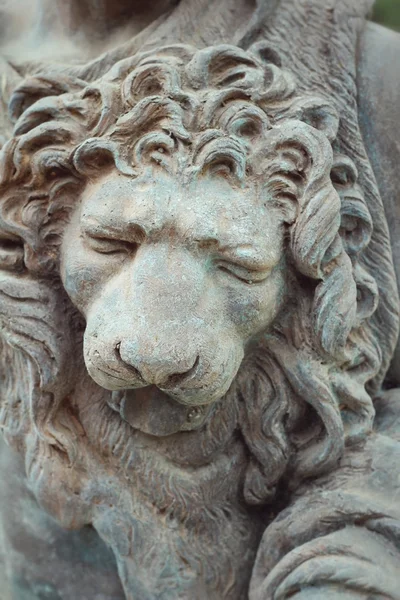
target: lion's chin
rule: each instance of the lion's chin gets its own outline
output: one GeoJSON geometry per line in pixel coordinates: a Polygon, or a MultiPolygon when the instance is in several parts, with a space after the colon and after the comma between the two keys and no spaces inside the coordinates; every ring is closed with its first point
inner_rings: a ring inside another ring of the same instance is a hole
{"type": "Polygon", "coordinates": [[[147,434],[160,437],[168,436],[183,431],[190,431],[198,429],[203,425],[209,416],[214,403],[206,405],[183,405],[155,386],[146,387],[126,390],[112,393],[109,404],[115,410],[120,413],[121,417],[135,429],[147,434]]]}

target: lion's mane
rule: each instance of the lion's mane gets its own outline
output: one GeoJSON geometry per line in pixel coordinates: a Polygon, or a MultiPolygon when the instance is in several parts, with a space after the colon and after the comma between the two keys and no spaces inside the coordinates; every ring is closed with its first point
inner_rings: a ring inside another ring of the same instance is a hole
{"type": "MultiPolygon", "coordinates": [[[[187,157],[194,173],[199,171],[206,160],[231,162],[242,177],[256,176],[261,193],[288,215],[295,206],[296,216],[286,225],[286,248],[290,286],[289,298],[271,330],[267,331],[246,359],[229,394],[231,409],[238,415],[240,431],[251,457],[245,475],[244,494],[249,504],[264,504],[273,498],[281,481],[294,486],[303,478],[314,477],[335,467],[346,444],[361,443],[372,427],[374,378],[381,367],[381,352],[370,320],[377,307],[379,293],[374,278],[360,260],[371,236],[372,224],[352,160],[337,153],[336,141],[339,118],[327,101],[312,95],[299,95],[291,75],[282,69],[277,53],[259,43],[246,52],[230,45],[216,46],[199,51],[187,46],[171,46],[136,55],[119,62],[96,83],[48,73],[27,79],[15,92],[9,109],[16,123],[13,136],[0,153],[0,263],[3,273],[0,285],[0,300],[2,393],[0,419],[8,440],[27,451],[27,468],[33,478],[40,478],[42,461],[50,456],[68,465],[78,460],[82,428],[71,401],[78,373],[82,373],[81,337],[84,323],[67,298],[59,275],[59,248],[65,226],[86,182],[111,166],[134,178],[144,161],[151,160],[177,173],[187,157]]],[[[109,446],[115,456],[117,434],[106,421],[112,411],[107,407],[93,414],[103,450],[109,446]]],[[[209,444],[216,442],[210,432],[209,444]]]]}

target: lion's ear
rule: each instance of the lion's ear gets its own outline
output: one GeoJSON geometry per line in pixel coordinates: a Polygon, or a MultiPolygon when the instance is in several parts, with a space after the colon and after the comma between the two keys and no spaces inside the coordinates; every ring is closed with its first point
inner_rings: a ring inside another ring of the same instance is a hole
{"type": "Polygon", "coordinates": [[[336,109],[328,102],[321,98],[312,96],[299,98],[290,104],[290,108],[285,108],[275,116],[278,122],[283,119],[295,119],[309,125],[325,134],[329,141],[333,142],[336,138],[339,126],[339,119],[336,109]]]}
{"type": "Polygon", "coordinates": [[[357,288],[357,324],[370,317],[376,310],[379,298],[379,294],[376,282],[358,262],[358,255],[364,251],[371,239],[373,227],[372,218],[365,201],[363,191],[357,182],[358,172],[354,162],[347,157],[339,155],[335,157],[331,172],[331,180],[341,200],[341,209],[340,213],[341,219],[339,232],[344,250],[351,259],[353,264],[353,275],[357,288]]]}
{"type": "Polygon", "coordinates": [[[331,171],[331,180],[341,200],[341,225],[340,232],[343,244],[346,251],[350,256],[355,256],[365,249],[369,243],[371,238],[373,225],[371,216],[367,207],[361,187],[357,183],[358,175],[356,167],[352,161],[346,157],[340,156],[336,156],[331,171]]]}
{"type": "Polygon", "coordinates": [[[331,142],[336,138],[339,125],[339,119],[336,111],[330,103],[311,98],[307,101],[302,103],[302,107],[300,113],[300,120],[323,132],[331,142]]]}
{"type": "Polygon", "coordinates": [[[281,68],[282,66],[282,61],[280,56],[277,50],[272,46],[264,41],[259,41],[252,45],[249,49],[249,53],[254,55],[263,63],[267,65],[274,65],[281,68]]]}

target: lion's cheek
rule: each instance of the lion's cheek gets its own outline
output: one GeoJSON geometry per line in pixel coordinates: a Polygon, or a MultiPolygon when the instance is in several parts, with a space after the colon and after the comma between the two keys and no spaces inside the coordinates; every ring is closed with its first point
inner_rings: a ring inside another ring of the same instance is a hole
{"type": "Polygon", "coordinates": [[[63,285],[69,297],[76,308],[86,317],[88,309],[93,299],[101,295],[104,282],[104,271],[101,266],[89,260],[86,254],[78,242],[71,239],[68,243],[64,242],[61,254],[60,274],[63,285]]]}
{"type": "Polygon", "coordinates": [[[82,264],[73,269],[67,269],[62,272],[62,279],[64,287],[69,297],[76,308],[80,311],[82,315],[86,317],[91,298],[95,297],[99,290],[99,273],[96,273],[96,270],[82,264]]]}
{"type": "Polygon", "coordinates": [[[285,277],[279,265],[270,275],[265,282],[260,283],[237,286],[229,291],[226,302],[227,312],[231,323],[245,344],[253,336],[268,328],[272,323],[278,314],[286,299],[286,286],[285,277]]]}
{"type": "Polygon", "coordinates": [[[60,272],[61,278],[65,289],[75,307],[86,317],[91,305],[104,294],[105,288],[110,287],[108,283],[119,271],[121,265],[115,263],[111,260],[107,260],[107,256],[99,255],[86,248],[77,232],[71,225],[64,237],[61,249],[60,272]]]}

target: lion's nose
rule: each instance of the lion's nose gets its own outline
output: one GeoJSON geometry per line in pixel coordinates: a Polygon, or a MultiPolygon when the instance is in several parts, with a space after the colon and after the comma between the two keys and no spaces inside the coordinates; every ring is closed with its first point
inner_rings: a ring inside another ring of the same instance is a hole
{"type": "Polygon", "coordinates": [[[189,357],[191,356],[179,357],[174,356],[172,352],[163,354],[156,351],[147,354],[140,350],[133,344],[124,344],[123,342],[116,345],[116,352],[122,362],[129,367],[135,369],[146,384],[166,388],[171,388],[177,386],[184,379],[191,375],[196,369],[199,363],[199,356],[189,357]]]}

